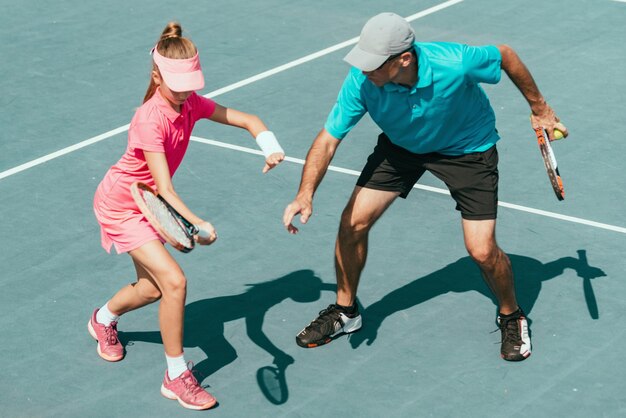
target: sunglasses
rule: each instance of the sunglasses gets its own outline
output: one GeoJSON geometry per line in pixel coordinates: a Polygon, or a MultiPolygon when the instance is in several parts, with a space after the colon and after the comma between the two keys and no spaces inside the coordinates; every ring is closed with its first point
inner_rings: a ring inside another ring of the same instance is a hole
{"type": "Polygon", "coordinates": [[[379,67],[374,70],[374,71],[378,71],[379,70],[383,67],[389,62],[399,57],[403,54],[407,52],[411,52],[413,51],[413,47],[396,54],[392,55],[385,60],[379,67]]]}

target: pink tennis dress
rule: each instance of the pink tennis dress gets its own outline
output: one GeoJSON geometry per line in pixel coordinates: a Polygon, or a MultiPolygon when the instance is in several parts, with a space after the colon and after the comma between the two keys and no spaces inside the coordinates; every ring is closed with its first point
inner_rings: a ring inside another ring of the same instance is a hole
{"type": "Polygon", "coordinates": [[[113,244],[118,253],[124,253],[138,248],[152,240],[162,240],[138,209],[130,193],[130,185],[136,181],[141,181],[155,188],[155,183],[151,175],[143,152],[164,152],[172,177],[184,157],[195,122],[200,119],[211,117],[217,105],[212,100],[192,93],[181,107],[181,113],[176,112],[162,96],[158,89],[154,95],[137,110],[131,122],[128,134],[128,145],[125,153],[117,163],[109,169],[96,191],[94,199],[94,211],[101,228],[101,242],[104,249],[109,253],[113,244]]]}

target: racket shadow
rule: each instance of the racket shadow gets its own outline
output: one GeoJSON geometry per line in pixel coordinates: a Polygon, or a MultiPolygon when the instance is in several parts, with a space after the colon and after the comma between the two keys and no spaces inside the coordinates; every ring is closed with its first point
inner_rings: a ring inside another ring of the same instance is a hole
{"type": "MultiPolygon", "coordinates": [[[[186,305],[185,310],[184,335],[183,347],[187,348],[198,347],[205,353],[206,358],[195,364],[194,369],[203,380],[237,359],[237,352],[224,336],[224,327],[227,322],[244,319],[246,324],[246,332],[250,340],[273,357],[273,366],[266,366],[272,369],[277,385],[267,382],[271,387],[271,392],[259,382],[260,389],[269,401],[276,404],[286,402],[288,397],[287,385],[284,376],[285,368],[295,360],[285,351],[277,346],[263,330],[264,317],[271,308],[288,299],[303,303],[313,302],[319,299],[323,290],[335,291],[335,285],[325,283],[310,270],[298,270],[282,277],[264,282],[250,284],[244,293],[199,300],[186,305]]],[[[135,342],[145,342],[162,344],[160,331],[126,332],[119,330],[119,337],[124,346],[131,345],[135,342]]],[[[270,369],[264,372],[269,376],[270,369]]]]}
{"type": "Polygon", "coordinates": [[[268,401],[275,405],[279,405],[283,404],[287,401],[289,396],[288,392],[288,388],[285,376],[285,372],[286,366],[281,367],[277,366],[264,366],[259,369],[256,375],[258,384],[261,391],[268,401]]]}
{"type": "MultiPolygon", "coordinates": [[[[350,335],[350,343],[354,349],[365,343],[370,346],[376,340],[378,332],[386,318],[396,313],[410,308],[450,292],[459,293],[475,291],[483,295],[493,303],[497,311],[497,301],[485,283],[477,266],[470,257],[464,257],[445,267],[428,275],[419,278],[397,289],[386,295],[378,301],[361,310],[363,317],[363,326],[360,332],[350,335]]],[[[573,269],[581,277],[600,277],[606,275],[601,269],[589,266],[586,258],[580,257],[580,250],[579,257],[563,257],[545,264],[535,259],[519,255],[509,254],[514,272],[518,302],[528,315],[532,310],[541,290],[542,283],[562,275],[565,269],[573,269]]],[[[588,307],[590,302],[586,296],[588,307]]]]}
{"type": "Polygon", "coordinates": [[[583,279],[583,289],[588,310],[591,318],[596,320],[599,319],[599,311],[597,302],[591,281],[593,279],[606,276],[606,274],[601,270],[597,268],[589,266],[586,253],[586,250],[577,250],[580,265],[577,271],[578,276],[583,279]]]}

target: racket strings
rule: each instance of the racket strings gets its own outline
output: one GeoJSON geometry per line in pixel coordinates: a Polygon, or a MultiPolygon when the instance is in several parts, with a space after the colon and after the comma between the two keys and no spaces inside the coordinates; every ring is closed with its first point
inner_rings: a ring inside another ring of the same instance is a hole
{"type": "Polygon", "coordinates": [[[153,194],[148,192],[144,192],[143,195],[144,200],[149,209],[157,219],[163,229],[164,229],[177,241],[187,247],[192,247],[192,239],[186,233],[183,227],[159,198],[153,194]]]}

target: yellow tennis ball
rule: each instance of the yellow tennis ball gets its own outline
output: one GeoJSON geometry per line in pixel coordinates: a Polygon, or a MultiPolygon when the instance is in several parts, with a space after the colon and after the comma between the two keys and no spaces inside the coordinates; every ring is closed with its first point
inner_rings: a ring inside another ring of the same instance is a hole
{"type": "Polygon", "coordinates": [[[557,129],[554,129],[553,133],[554,137],[554,140],[559,140],[564,138],[564,136],[563,132],[557,129]]]}

